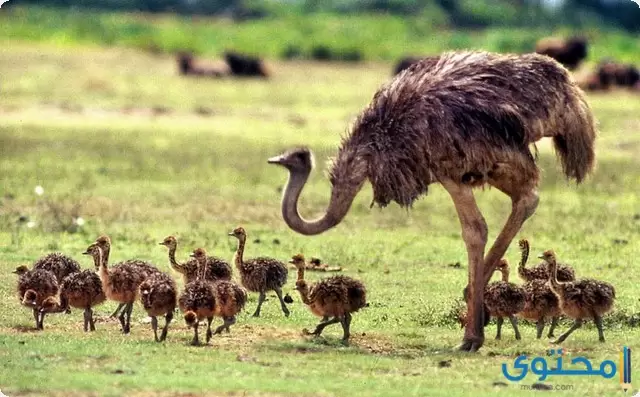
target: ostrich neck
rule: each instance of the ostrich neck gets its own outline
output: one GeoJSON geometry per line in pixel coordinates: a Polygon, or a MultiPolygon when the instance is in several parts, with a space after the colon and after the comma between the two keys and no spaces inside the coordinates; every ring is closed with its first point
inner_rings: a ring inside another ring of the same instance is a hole
{"type": "Polygon", "coordinates": [[[105,259],[105,254],[100,250],[99,250],[93,254],[94,261],[99,270],[101,278],[106,282],[109,278],[109,274],[107,266],[107,262],[105,259]]]}
{"type": "Polygon", "coordinates": [[[175,255],[177,247],[175,246],[170,246],[168,251],[169,259],[171,265],[173,269],[181,273],[182,269],[182,268],[180,264],[176,261],[175,255]]]}
{"type": "Polygon", "coordinates": [[[305,270],[304,267],[301,267],[297,269],[297,280],[304,280],[304,274],[305,270]]]}
{"type": "Polygon", "coordinates": [[[243,255],[245,246],[246,238],[247,237],[240,237],[238,240],[238,245],[237,250],[234,256],[234,261],[235,265],[238,270],[242,271],[244,267],[243,264],[243,255]]]}
{"type": "Polygon", "coordinates": [[[510,282],[509,281],[509,272],[504,270],[501,273],[502,277],[502,281],[506,283],[510,282]]]}
{"type": "Polygon", "coordinates": [[[561,286],[558,280],[557,279],[557,264],[555,259],[553,259],[549,264],[549,280],[551,289],[555,291],[559,291],[561,286]]]}
{"type": "Polygon", "coordinates": [[[200,280],[205,280],[206,264],[206,257],[203,259],[199,258],[198,260],[197,258],[197,274],[196,278],[200,280]]]}
{"type": "Polygon", "coordinates": [[[528,262],[529,249],[530,248],[526,247],[522,250],[521,256],[521,260],[518,267],[521,272],[525,271],[526,268],[525,267],[527,260],[528,262]]]}
{"type": "Polygon", "coordinates": [[[309,288],[307,287],[308,288],[300,289],[299,291],[301,298],[304,304],[310,305],[311,303],[311,302],[309,298],[309,288]]]}
{"type": "Polygon", "coordinates": [[[102,257],[104,261],[105,265],[108,263],[110,254],[110,245],[104,245],[106,246],[102,249],[102,257]]]}
{"type": "Polygon", "coordinates": [[[288,226],[295,231],[304,235],[314,235],[319,234],[337,225],[344,217],[348,211],[355,196],[362,185],[362,182],[354,186],[350,185],[334,185],[332,191],[331,200],[326,212],[323,216],[317,219],[309,221],[301,217],[298,210],[298,201],[302,190],[307,181],[310,174],[310,170],[304,171],[290,171],[288,182],[283,194],[282,203],[282,211],[283,217],[288,226]]]}

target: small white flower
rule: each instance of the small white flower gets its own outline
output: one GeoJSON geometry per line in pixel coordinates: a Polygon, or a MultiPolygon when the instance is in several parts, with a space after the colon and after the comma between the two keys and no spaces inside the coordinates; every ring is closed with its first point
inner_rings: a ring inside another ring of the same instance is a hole
{"type": "Polygon", "coordinates": [[[74,219],[74,223],[79,226],[81,226],[85,224],[85,220],[81,217],[78,217],[74,219]]]}
{"type": "Polygon", "coordinates": [[[36,226],[36,223],[34,221],[30,221],[25,225],[29,228],[32,228],[36,226]]]}
{"type": "Polygon", "coordinates": [[[44,190],[42,186],[38,185],[39,186],[36,186],[34,190],[36,194],[36,195],[40,196],[44,194],[44,190]]]}

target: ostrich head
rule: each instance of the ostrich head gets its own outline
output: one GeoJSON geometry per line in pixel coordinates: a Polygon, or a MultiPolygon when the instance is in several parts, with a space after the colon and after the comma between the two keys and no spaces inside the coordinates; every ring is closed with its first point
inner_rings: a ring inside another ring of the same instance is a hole
{"type": "Polygon", "coordinates": [[[102,264],[103,256],[103,251],[97,242],[96,242],[87,247],[87,249],[81,254],[86,255],[91,255],[94,259],[94,265],[96,269],[99,269],[101,262],[102,264]]]}
{"type": "Polygon", "coordinates": [[[163,241],[159,243],[159,245],[163,245],[171,249],[175,249],[177,246],[177,239],[173,236],[167,236],[163,241]]]}
{"type": "Polygon", "coordinates": [[[537,257],[541,259],[542,259],[549,264],[555,262],[555,252],[552,250],[548,250],[546,251],[537,257]]]}
{"type": "Polygon", "coordinates": [[[102,248],[106,246],[110,246],[111,245],[111,241],[109,237],[105,235],[102,235],[96,239],[95,242],[97,244],[102,248]]]}
{"type": "Polygon", "coordinates": [[[29,270],[27,266],[23,265],[19,266],[11,273],[13,273],[19,275],[21,275],[26,274],[29,270]]]}
{"type": "Polygon", "coordinates": [[[231,232],[227,235],[235,237],[240,240],[245,240],[246,238],[246,231],[241,227],[237,227],[231,232]]]}
{"type": "Polygon", "coordinates": [[[206,251],[202,248],[198,248],[196,249],[189,255],[199,261],[207,260],[206,259],[206,251]]]}
{"type": "Polygon", "coordinates": [[[499,262],[496,269],[497,270],[501,272],[509,271],[509,264],[507,260],[503,258],[499,262]]]}
{"type": "Polygon", "coordinates": [[[303,254],[296,254],[287,262],[291,264],[292,264],[297,268],[304,268],[305,264],[305,259],[303,254]]]}
{"type": "Polygon", "coordinates": [[[25,292],[22,302],[23,305],[35,307],[37,304],[37,292],[34,290],[30,289],[25,292]]]}
{"type": "Polygon", "coordinates": [[[51,297],[46,298],[41,304],[40,312],[49,313],[57,312],[60,311],[59,303],[57,301],[54,296],[49,296],[51,297]]]}
{"type": "Polygon", "coordinates": [[[189,311],[185,313],[184,318],[187,325],[187,326],[192,327],[196,326],[198,322],[198,319],[196,313],[192,311],[189,311]]]}
{"type": "Polygon", "coordinates": [[[313,155],[308,148],[303,147],[299,148],[295,148],[284,153],[278,156],[272,157],[268,159],[268,164],[277,164],[287,168],[290,172],[294,172],[308,174],[313,169],[314,163],[313,155]]]}

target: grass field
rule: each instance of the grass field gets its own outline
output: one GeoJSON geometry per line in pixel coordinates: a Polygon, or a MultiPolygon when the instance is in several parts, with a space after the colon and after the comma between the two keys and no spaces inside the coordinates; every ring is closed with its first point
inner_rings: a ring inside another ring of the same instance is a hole
{"type": "MultiPolygon", "coordinates": [[[[383,210],[369,209],[370,187],[362,190],[346,219],[332,231],[309,238],[291,232],[281,219],[279,190],[286,181],[285,170],[266,165],[266,159],[294,145],[306,144],[315,152],[317,168],[302,196],[302,209],[307,218],[323,211],[329,198],[329,185],[321,171],[354,117],[389,76],[391,64],[366,63],[358,66],[300,63],[272,64],[276,76],[271,81],[199,80],[177,77],[173,59],[117,49],[62,48],[7,43],[0,53],[3,98],[0,104],[0,298],[0,389],[7,395],[147,395],[374,396],[525,395],[537,378],[532,374],[519,383],[510,383],[501,374],[501,363],[512,364],[517,354],[542,355],[551,346],[546,339],[536,340],[534,326],[522,324],[523,341],[515,341],[508,325],[501,341],[494,341],[495,322],[486,328],[487,340],[479,354],[464,354],[451,351],[463,334],[450,313],[467,280],[466,255],[453,205],[441,186],[436,186],[408,212],[393,205],[383,210]],[[169,271],[167,251],[157,243],[172,233],[180,238],[179,261],[198,245],[206,247],[209,253],[231,260],[236,244],[226,233],[242,224],[249,234],[247,256],[268,255],[284,260],[299,252],[345,268],[344,273],[362,279],[368,287],[370,306],[353,316],[351,347],[340,346],[341,327],[327,328],[323,338],[315,340],[300,334],[317,323],[293,289],[292,271],[286,289],[294,298],[289,319],[282,316],[275,296],[269,296],[260,319],[250,318],[258,299],[254,293],[231,333],[214,337],[208,347],[188,347],[192,334],[180,316],[172,323],[166,343],[156,344],[140,305],[135,305],[131,335],[119,334],[119,324],[106,318],[116,305],[110,302],[98,308],[97,332],[83,333],[81,312],[46,316],[44,332],[35,332],[30,312],[18,304],[12,270],[56,249],[77,258],[86,267],[93,266],[81,252],[101,233],[109,234],[113,240],[112,261],[142,257],[169,271]],[[86,223],[73,230],[71,215],[81,216],[86,223]],[[45,188],[42,197],[33,192],[38,184],[45,188]],[[24,214],[35,226],[17,221],[24,214]]],[[[598,344],[596,329],[589,323],[563,344],[570,358],[582,354],[597,363],[616,358],[623,344],[638,349],[640,308],[637,266],[640,249],[640,101],[627,93],[589,97],[600,126],[597,172],[579,187],[565,181],[547,141],[538,144],[543,175],[540,206],[518,236],[530,238],[533,254],[551,247],[583,277],[596,277],[613,283],[617,291],[616,309],[606,320],[606,343],[598,344]]],[[[553,390],[556,396],[623,396],[617,378],[551,377],[543,383],[566,390],[553,390]]],[[[476,195],[489,224],[490,239],[495,238],[511,207],[507,197],[488,189],[476,195]]],[[[514,268],[519,256],[515,243],[506,254],[514,268]]],[[[633,379],[640,379],[636,364],[633,379]]]]}

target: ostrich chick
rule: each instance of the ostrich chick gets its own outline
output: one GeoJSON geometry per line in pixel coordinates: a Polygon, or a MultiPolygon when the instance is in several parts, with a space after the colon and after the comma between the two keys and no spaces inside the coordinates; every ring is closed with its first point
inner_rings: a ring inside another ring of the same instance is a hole
{"type": "Polygon", "coordinates": [[[492,282],[487,285],[484,296],[485,302],[490,315],[497,318],[497,330],[496,339],[501,339],[501,330],[505,316],[509,319],[514,329],[516,340],[520,340],[521,336],[517,326],[517,320],[515,315],[521,311],[525,305],[525,292],[523,288],[513,283],[509,283],[509,266],[506,260],[502,258],[496,270],[502,274],[502,281],[492,282]]]}
{"type": "MultiPolygon", "coordinates": [[[[197,278],[198,266],[195,259],[191,257],[186,263],[178,263],[175,257],[175,253],[177,249],[177,239],[173,236],[168,236],[159,244],[163,245],[169,249],[169,260],[172,268],[183,275],[185,285],[197,278]]],[[[220,258],[213,256],[208,256],[207,259],[205,274],[204,279],[208,281],[230,280],[232,276],[232,270],[230,264],[220,258]]]]}
{"type": "Polygon", "coordinates": [[[71,274],[64,279],[60,288],[60,300],[59,302],[52,296],[46,299],[41,308],[41,312],[51,313],[65,311],[72,307],[84,310],[84,331],[95,331],[95,325],[92,307],[101,304],[106,300],[106,296],[103,290],[101,279],[95,271],[87,269],[76,273],[71,274]]]}
{"type": "Polygon", "coordinates": [[[275,259],[266,257],[259,257],[251,259],[243,259],[244,250],[247,236],[245,231],[242,227],[238,227],[228,234],[238,239],[238,247],[234,257],[234,263],[240,274],[242,284],[247,290],[259,293],[258,305],[252,317],[259,317],[262,305],[266,298],[266,292],[272,290],[275,292],[279,299],[283,313],[288,317],[290,313],[283,299],[282,292],[282,287],[286,284],[288,275],[288,270],[285,264],[275,259]]]}
{"type": "Polygon", "coordinates": [[[39,310],[46,299],[57,295],[59,291],[59,285],[54,273],[45,269],[26,270],[18,268],[16,272],[20,269],[21,273],[18,281],[17,288],[18,296],[22,305],[32,308],[37,331],[44,328],[43,323],[45,314],[39,310]]]}
{"type": "MultiPolygon", "coordinates": [[[[528,259],[530,247],[528,240],[522,238],[519,242],[522,257],[518,269],[518,273],[521,279],[526,282],[534,280],[544,280],[546,281],[550,278],[547,270],[547,264],[543,262],[532,268],[526,268],[525,266],[528,259]]],[[[557,269],[558,273],[557,279],[560,281],[571,281],[575,280],[575,270],[569,266],[559,264],[557,269]]]]}
{"type": "MultiPolygon", "coordinates": [[[[153,274],[160,272],[156,266],[148,262],[136,259],[131,259],[116,263],[115,267],[125,263],[128,268],[134,267],[139,274],[143,275],[143,279],[153,274]]],[[[105,267],[108,264],[110,255],[111,245],[111,241],[109,237],[105,235],[100,235],[94,243],[101,249],[104,259],[105,267]]],[[[126,303],[121,302],[116,309],[109,317],[115,318],[122,308],[126,306],[126,303]]]]}
{"type": "Polygon", "coordinates": [[[575,319],[573,326],[552,343],[562,343],[572,332],[581,327],[585,318],[593,318],[595,324],[598,330],[599,338],[599,342],[605,342],[602,321],[602,316],[611,310],[613,306],[615,298],[615,288],[609,283],[592,279],[582,279],[569,282],[559,282],[557,278],[557,264],[555,254],[553,250],[548,250],[538,257],[545,260],[548,263],[549,285],[554,294],[558,297],[560,309],[569,317],[575,319]]]}
{"type": "Polygon", "coordinates": [[[347,276],[339,275],[323,279],[314,284],[310,285],[304,280],[305,261],[303,255],[299,254],[292,258],[289,262],[295,265],[298,270],[298,277],[296,283],[296,288],[299,292],[302,300],[316,316],[323,317],[323,321],[318,324],[312,335],[320,336],[326,326],[340,322],[344,332],[342,340],[344,344],[348,344],[350,333],[350,325],[353,313],[366,306],[366,289],[362,282],[347,276]],[[329,316],[334,319],[328,320],[329,316]]]}
{"type": "Polygon", "coordinates": [[[55,253],[50,253],[42,257],[35,261],[32,267],[33,270],[41,269],[51,271],[55,276],[60,286],[65,277],[74,273],[80,272],[81,268],[79,263],[75,260],[59,252],[53,252],[55,253]]]}
{"type": "MultiPolygon", "coordinates": [[[[236,316],[245,306],[247,299],[247,294],[246,290],[232,281],[222,280],[211,283],[215,300],[215,311],[214,315],[223,319],[224,323],[215,330],[213,334],[217,334],[225,330],[230,333],[230,326],[236,323],[236,316]]],[[[196,259],[198,268],[206,269],[209,262],[205,249],[199,248],[193,252],[193,257],[196,259]]]]}
{"type": "Polygon", "coordinates": [[[551,324],[547,336],[550,338],[554,336],[554,331],[558,322],[558,318],[561,314],[558,299],[549,286],[548,282],[544,280],[534,280],[525,283],[522,287],[525,292],[525,305],[523,309],[517,316],[535,322],[537,331],[537,339],[541,338],[545,325],[545,318],[551,318],[551,324]]]}
{"type": "MultiPolygon", "coordinates": [[[[211,330],[211,324],[216,313],[216,301],[212,283],[203,280],[202,276],[205,269],[198,269],[197,278],[185,285],[184,289],[179,298],[178,302],[180,310],[184,313],[184,318],[187,326],[194,328],[194,337],[190,345],[196,346],[200,344],[198,334],[199,322],[206,318],[207,320],[206,343],[209,342],[213,334],[211,330]]],[[[196,258],[196,251],[190,255],[196,258]]]]}
{"type": "Polygon", "coordinates": [[[140,292],[140,301],[146,312],[151,318],[151,323],[154,334],[154,338],[156,342],[163,342],[166,338],[169,324],[173,318],[173,314],[177,301],[177,288],[175,282],[171,276],[163,272],[159,272],[150,276],[141,283],[139,288],[140,292]],[[157,316],[165,315],[165,323],[160,338],[157,332],[158,325],[157,316]]]}
{"type": "Polygon", "coordinates": [[[104,292],[107,298],[119,302],[124,306],[124,310],[120,311],[119,318],[123,333],[128,334],[130,331],[130,319],[134,304],[140,285],[149,275],[143,268],[129,262],[125,262],[109,267],[104,252],[97,243],[92,243],[83,254],[92,256],[94,260],[95,266],[98,270],[104,292]]]}
{"type": "MultiPolygon", "coordinates": [[[[551,324],[547,335],[549,338],[554,336],[554,331],[557,325],[560,314],[559,302],[556,296],[551,290],[548,284],[548,277],[541,279],[532,278],[523,285],[526,294],[525,307],[518,315],[522,318],[536,322],[537,334],[537,338],[540,339],[545,326],[545,318],[551,318],[551,324]]],[[[544,272],[540,271],[539,267],[532,269],[534,272],[526,273],[530,271],[525,266],[529,256],[529,245],[528,241],[523,239],[519,243],[521,251],[521,260],[518,268],[520,277],[526,280],[528,276],[534,276],[547,275],[546,265],[544,265],[544,272]]],[[[563,277],[573,277],[573,269],[569,268],[565,268],[563,277]]]]}

